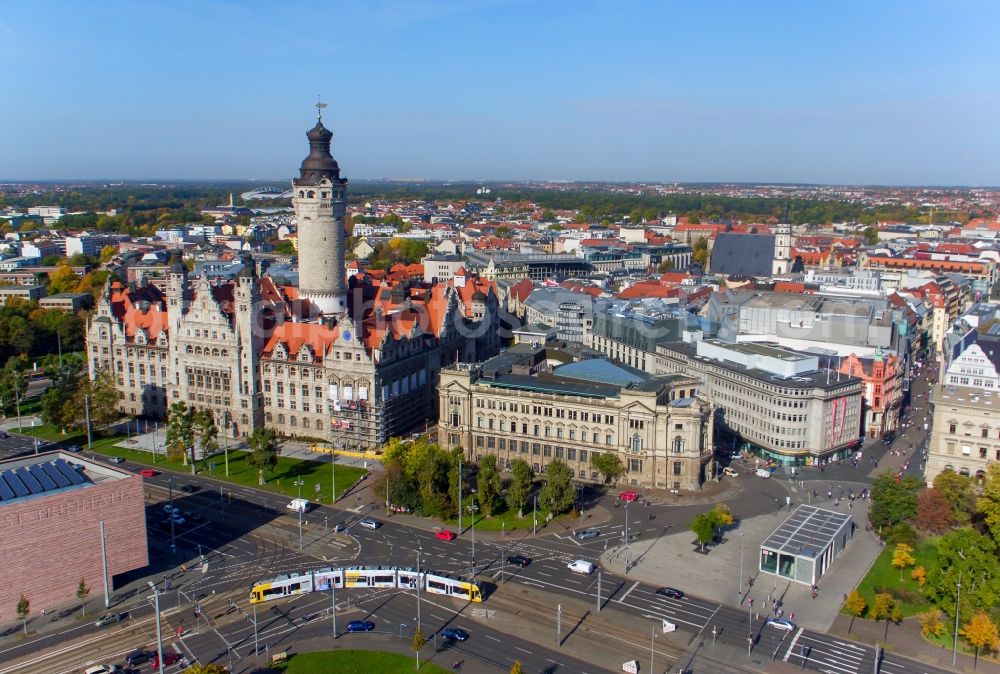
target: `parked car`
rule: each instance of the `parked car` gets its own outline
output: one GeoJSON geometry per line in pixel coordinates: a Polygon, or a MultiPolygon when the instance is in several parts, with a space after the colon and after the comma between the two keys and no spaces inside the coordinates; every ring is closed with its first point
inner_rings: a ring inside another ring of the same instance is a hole
{"type": "Polygon", "coordinates": [[[0,430],[0,439],[8,439],[11,437],[10,434],[5,431],[0,430]]]}
{"type": "Polygon", "coordinates": [[[369,518],[367,518],[360,521],[359,523],[362,527],[374,530],[380,527],[381,523],[379,521],[369,518]]]}
{"type": "Polygon", "coordinates": [[[149,468],[140,470],[140,475],[145,478],[150,478],[155,476],[159,474],[159,472],[149,468]]]}
{"type": "Polygon", "coordinates": [[[203,519],[202,516],[195,512],[190,512],[186,511],[183,513],[184,517],[192,521],[200,521],[203,519]]]}
{"type": "Polygon", "coordinates": [[[531,564],[531,559],[522,555],[507,556],[507,563],[513,565],[518,566],[523,568],[531,564]]]}
{"type": "MultiPolygon", "coordinates": [[[[181,660],[182,656],[176,652],[168,651],[163,654],[164,667],[169,667],[181,660]]],[[[154,652],[151,661],[151,669],[156,670],[160,669],[158,653],[154,652]]]]}
{"type": "Polygon", "coordinates": [[[333,529],[334,533],[339,533],[345,531],[347,527],[346,523],[342,522],[336,523],[333,529]]]}
{"type": "Polygon", "coordinates": [[[595,529],[586,529],[580,531],[576,533],[576,538],[580,540],[588,540],[599,536],[599,531],[595,529]]]}
{"type": "Polygon", "coordinates": [[[79,445],[73,444],[66,447],[66,450],[72,452],[81,452],[81,448],[79,445]]]}
{"type": "Polygon", "coordinates": [[[168,503],[163,506],[163,512],[170,515],[175,512],[179,512],[179,508],[169,503],[168,503]]]}
{"type": "Polygon", "coordinates": [[[771,477],[771,471],[767,468],[760,467],[755,470],[755,475],[758,477],[768,479],[771,477]]]}
{"type": "Polygon", "coordinates": [[[124,662],[127,667],[136,667],[147,662],[151,659],[152,653],[144,650],[139,649],[126,656],[124,662]]]}
{"type": "Polygon", "coordinates": [[[181,515],[179,511],[176,511],[171,514],[170,519],[177,525],[184,525],[186,522],[185,518],[181,515]]]}
{"type": "Polygon", "coordinates": [[[443,529],[435,531],[435,536],[439,539],[445,541],[450,541],[456,538],[456,534],[449,530],[443,529]]]}
{"type": "Polygon", "coordinates": [[[469,637],[469,633],[460,628],[454,627],[447,627],[440,631],[441,636],[447,639],[453,639],[457,641],[466,641],[469,637]]]}
{"type": "Polygon", "coordinates": [[[723,474],[730,477],[739,477],[740,473],[733,468],[727,466],[727,467],[723,468],[723,474]]]}
{"type": "Polygon", "coordinates": [[[123,671],[120,665],[99,664],[88,668],[84,672],[84,674],[121,674],[123,671]]]}
{"type": "Polygon", "coordinates": [[[684,593],[677,589],[670,587],[664,587],[656,590],[656,594],[667,597],[676,599],[680,599],[684,597],[684,593]]]}
{"type": "Polygon", "coordinates": [[[350,621],[347,626],[348,632],[366,632],[374,630],[375,625],[372,621],[357,620],[353,621],[350,621]]]}
{"type": "Polygon", "coordinates": [[[796,628],[795,624],[789,620],[784,618],[772,618],[767,620],[766,625],[779,629],[789,631],[794,631],[796,628]]]}
{"type": "Polygon", "coordinates": [[[127,614],[123,613],[109,613],[102,616],[95,622],[95,626],[99,628],[119,622],[125,618],[127,614]]]}
{"type": "Polygon", "coordinates": [[[589,561],[583,560],[576,560],[570,563],[569,563],[567,568],[571,571],[589,575],[595,570],[595,565],[589,561]]]}
{"type": "Polygon", "coordinates": [[[624,491],[619,494],[617,499],[628,502],[635,502],[638,498],[638,494],[634,491],[624,491]]]}
{"type": "Polygon", "coordinates": [[[201,488],[194,485],[186,484],[179,488],[181,492],[186,493],[193,493],[199,490],[201,488]]]}
{"type": "Polygon", "coordinates": [[[126,460],[122,457],[117,456],[113,456],[108,458],[109,462],[116,464],[124,463],[126,460]]]}

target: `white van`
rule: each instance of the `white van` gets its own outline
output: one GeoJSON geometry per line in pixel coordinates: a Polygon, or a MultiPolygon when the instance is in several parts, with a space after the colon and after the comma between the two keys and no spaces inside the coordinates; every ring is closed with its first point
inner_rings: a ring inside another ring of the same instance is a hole
{"type": "Polygon", "coordinates": [[[766,478],[771,478],[771,471],[767,468],[760,467],[756,469],[755,474],[757,477],[766,478]]]}
{"type": "Polygon", "coordinates": [[[305,513],[309,511],[310,507],[310,502],[305,499],[295,498],[285,507],[294,512],[300,512],[305,513]]]}
{"type": "Polygon", "coordinates": [[[733,468],[726,466],[723,470],[723,474],[730,477],[739,477],[739,472],[733,468]]]}
{"type": "Polygon", "coordinates": [[[576,560],[568,564],[568,569],[574,572],[589,575],[595,570],[595,565],[589,561],[583,560],[576,560]]]}

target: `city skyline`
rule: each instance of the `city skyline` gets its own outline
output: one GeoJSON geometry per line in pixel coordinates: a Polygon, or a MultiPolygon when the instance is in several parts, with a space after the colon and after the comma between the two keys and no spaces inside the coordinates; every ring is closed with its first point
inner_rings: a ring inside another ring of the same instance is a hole
{"type": "Polygon", "coordinates": [[[0,122],[9,133],[0,160],[0,180],[280,179],[302,160],[295,141],[311,125],[317,93],[329,104],[323,122],[334,132],[333,153],[351,179],[643,181],[979,186],[1000,185],[996,157],[1000,144],[989,114],[997,101],[992,66],[1000,56],[990,31],[1000,12],[986,2],[822,6],[805,8],[785,2],[753,7],[727,2],[707,9],[649,2],[612,9],[596,3],[565,5],[524,2],[346,3],[324,15],[299,2],[277,13],[264,3],[153,4],[136,11],[124,3],[106,2],[83,6],[55,1],[10,7],[0,21],[0,59],[8,64],[8,91],[28,93],[3,106],[0,122]]]}

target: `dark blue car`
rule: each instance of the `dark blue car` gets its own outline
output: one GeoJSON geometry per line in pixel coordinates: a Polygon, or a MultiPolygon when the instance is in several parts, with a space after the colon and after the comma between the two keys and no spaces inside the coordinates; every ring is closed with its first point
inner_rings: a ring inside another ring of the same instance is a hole
{"type": "Polygon", "coordinates": [[[356,620],[348,623],[348,632],[366,632],[374,630],[375,624],[370,621],[356,620]]]}
{"type": "Polygon", "coordinates": [[[442,630],[441,633],[442,637],[449,639],[453,639],[457,641],[466,641],[469,637],[469,633],[462,629],[454,627],[449,627],[442,630]]]}

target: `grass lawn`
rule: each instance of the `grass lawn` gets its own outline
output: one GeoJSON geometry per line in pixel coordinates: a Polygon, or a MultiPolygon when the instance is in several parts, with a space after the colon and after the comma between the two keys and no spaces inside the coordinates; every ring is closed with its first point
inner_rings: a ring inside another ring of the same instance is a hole
{"type": "MultiPolygon", "coordinates": [[[[334,672],[341,674],[369,674],[375,672],[382,674],[411,673],[415,671],[415,658],[393,653],[357,650],[338,651],[295,654],[288,661],[283,670],[288,674],[327,674],[334,672]]],[[[434,674],[443,674],[448,671],[436,665],[422,662],[419,671],[434,674]]]]}
{"type": "Polygon", "coordinates": [[[63,442],[67,444],[80,444],[82,447],[86,442],[86,432],[70,431],[65,434],[59,429],[48,424],[41,424],[33,427],[29,425],[25,424],[20,431],[16,431],[16,426],[13,430],[21,434],[35,437],[52,442],[63,442]]]}
{"type": "Polygon", "coordinates": [[[900,581],[900,571],[891,565],[894,547],[886,545],[868,573],[862,580],[857,589],[864,597],[869,607],[873,604],[875,594],[881,591],[886,591],[893,595],[900,603],[904,617],[915,616],[932,608],[932,604],[923,595],[917,582],[910,577],[911,570],[917,566],[923,566],[929,575],[937,565],[936,539],[932,538],[919,542],[913,554],[916,559],[916,565],[902,570],[902,581],[900,581]]]}
{"type": "MultiPolygon", "coordinates": [[[[225,477],[225,457],[221,453],[211,457],[206,461],[199,460],[196,467],[198,473],[241,485],[287,495],[298,495],[298,489],[294,482],[299,478],[303,480],[302,497],[315,502],[330,503],[332,490],[330,469],[328,463],[280,457],[274,472],[265,475],[265,485],[258,485],[258,471],[247,463],[249,452],[229,450],[229,477],[225,477]],[[315,488],[317,484],[321,487],[318,493],[315,488]]],[[[167,459],[161,455],[153,456],[150,452],[112,446],[117,442],[121,442],[125,437],[119,435],[114,442],[94,444],[94,451],[107,456],[120,456],[130,461],[189,474],[191,468],[180,460],[167,459]]],[[[335,468],[337,489],[341,494],[364,473],[364,469],[337,464],[335,468]]]]}
{"type": "MultiPolygon", "coordinates": [[[[488,518],[482,515],[481,510],[476,516],[475,527],[480,530],[497,532],[502,531],[510,532],[518,530],[531,530],[533,526],[532,511],[530,505],[524,509],[524,517],[518,518],[516,509],[509,508],[488,518]]],[[[546,523],[548,512],[540,506],[537,512],[537,526],[540,531],[546,523]]],[[[582,521],[569,514],[566,514],[553,519],[549,524],[559,521],[572,521],[579,526],[583,526],[582,521]]],[[[462,519],[462,526],[470,529],[472,523],[470,515],[466,512],[462,519]]],[[[457,516],[455,519],[446,521],[446,525],[453,526],[457,529],[458,521],[457,516]]]]}

